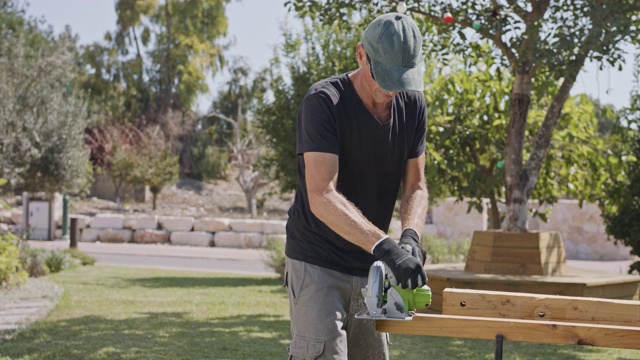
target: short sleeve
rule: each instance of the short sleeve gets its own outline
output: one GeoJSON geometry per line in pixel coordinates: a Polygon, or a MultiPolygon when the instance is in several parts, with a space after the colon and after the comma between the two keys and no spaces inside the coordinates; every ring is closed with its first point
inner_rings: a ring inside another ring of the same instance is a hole
{"type": "Polygon", "coordinates": [[[337,132],[336,119],[333,103],[329,96],[321,92],[317,92],[306,95],[300,107],[298,115],[297,146],[297,152],[299,155],[307,152],[321,152],[339,154],[339,145],[337,132]]]}
{"type": "Polygon", "coordinates": [[[416,98],[416,121],[415,128],[412,145],[409,154],[409,158],[417,158],[425,152],[426,144],[426,131],[427,125],[426,104],[423,95],[419,94],[416,98]]]}

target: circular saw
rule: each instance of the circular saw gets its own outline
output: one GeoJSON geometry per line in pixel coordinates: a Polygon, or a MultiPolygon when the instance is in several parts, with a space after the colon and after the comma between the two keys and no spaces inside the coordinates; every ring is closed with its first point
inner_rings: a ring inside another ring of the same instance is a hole
{"type": "Polygon", "coordinates": [[[404,289],[400,287],[394,277],[392,272],[388,270],[382,261],[375,261],[370,268],[366,287],[361,290],[364,297],[366,308],[356,314],[356,318],[383,320],[411,320],[416,310],[422,310],[428,308],[431,303],[431,289],[426,285],[420,288],[414,289],[404,289]]]}

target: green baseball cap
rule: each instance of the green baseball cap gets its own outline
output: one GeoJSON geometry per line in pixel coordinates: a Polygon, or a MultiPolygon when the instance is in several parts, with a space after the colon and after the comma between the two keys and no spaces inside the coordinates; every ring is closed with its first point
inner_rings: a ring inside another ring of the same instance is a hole
{"type": "Polygon", "coordinates": [[[423,91],[424,87],[422,68],[422,35],[415,21],[409,16],[399,13],[388,13],[375,18],[364,31],[362,43],[371,60],[371,69],[376,81],[381,88],[387,91],[423,91]]]}

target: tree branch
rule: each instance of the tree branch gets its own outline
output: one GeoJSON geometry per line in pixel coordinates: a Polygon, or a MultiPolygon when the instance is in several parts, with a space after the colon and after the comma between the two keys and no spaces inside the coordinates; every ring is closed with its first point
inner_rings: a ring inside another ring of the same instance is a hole
{"type": "MultiPolygon", "coordinates": [[[[581,46],[580,51],[567,69],[562,83],[555,95],[548,109],[541,127],[537,134],[531,154],[525,166],[525,171],[529,176],[525,191],[528,197],[530,195],[537,180],[543,161],[546,156],[551,139],[565,103],[581,69],[587,58],[591,47],[581,46]]],[[[582,44],[586,44],[597,41],[602,30],[600,27],[593,27],[582,44]]]]}
{"type": "Polygon", "coordinates": [[[528,19],[531,14],[524,9],[514,0],[507,0],[510,9],[519,17],[526,23],[528,22],[528,19]]]}
{"type": "MultiPolygon", "coordinates": [[[[496,46],[508,60],[510,64],[515,65],[518,63],[518,58],[515,53],[511,50],[507,44],[502,41],[501,36],[501,31],[495,34],[483,28],[476,30],[481,36],[493,42],[496,46]]],[[[421,15],[429,19],[438,26],[441,27],[443,26],[438,24],[443,20],[440,17],[419,9],[411,8],[408,11],[421,15]]],[[[472,28],[472,24],[462,19],[453,18],[452,24],[457,24],[464,28],[472,28]]]]}

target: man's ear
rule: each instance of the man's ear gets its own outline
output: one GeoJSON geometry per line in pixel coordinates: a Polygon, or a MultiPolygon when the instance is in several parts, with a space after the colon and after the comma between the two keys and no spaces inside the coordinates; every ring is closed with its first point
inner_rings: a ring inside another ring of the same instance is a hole
{"type": "Polygon", "coordinates": [[[356,55],[357,61],[360,67],[364,67],[366,64],[366,53],[364,48],[362,44],[360,43],[359,43],[356,48],[356,55]]]}

